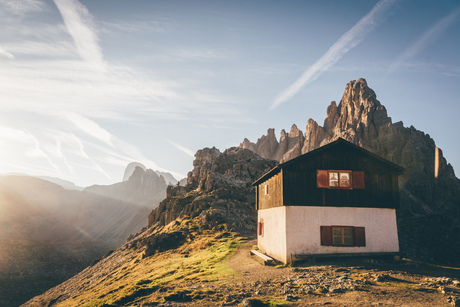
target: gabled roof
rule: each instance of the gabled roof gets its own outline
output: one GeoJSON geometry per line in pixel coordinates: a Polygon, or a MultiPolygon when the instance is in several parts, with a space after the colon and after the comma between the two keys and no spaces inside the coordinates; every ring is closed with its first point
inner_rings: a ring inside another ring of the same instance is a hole
{"type": "Polygon", "coordinates": [[[330,143],[309,152],[299,156],[286,162],[280,164],[276,166],[254,182],[252,186],[258,185],[260,183],[265,181],[280,172],[282,168],[308,158],[323,151],[328,150],[339,145],[343,145],[348,146],[369,156],[385,164],[390,168],[394,169],[398,174],[404,174],[405,169],[398,165],[375,154],[342,138],[338,138],[338,139],[330,143]]]}

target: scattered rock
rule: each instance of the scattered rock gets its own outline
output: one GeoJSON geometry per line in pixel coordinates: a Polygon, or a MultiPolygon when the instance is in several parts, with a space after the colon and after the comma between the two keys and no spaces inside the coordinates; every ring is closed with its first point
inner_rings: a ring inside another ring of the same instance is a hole
{"type": "Polygon", "coordinates": [[[289,294],[285,296],[285,301],[294,301],[298,299],[298,297],[290,294],[289,294]]]}
{"type": "Polygon", "coordinates": [[[375,276],[375,281],[380,282],[384,282],[389,280],[392,278],[387,274],[379,274],[375,276]]]}
{"type": "Polygon", "coordinates": [[[454,306],[460,306],[460,299],[456,297],[452,296],[449,296],[447,299],[448,303],[454,306]]]}
{"type": "Polygon", "coordinates": [[[265,303],[258,299],[254,298],[246,298],[242,301],[242,305],[248,307],[263,307],[268,306],[265,303]]]}

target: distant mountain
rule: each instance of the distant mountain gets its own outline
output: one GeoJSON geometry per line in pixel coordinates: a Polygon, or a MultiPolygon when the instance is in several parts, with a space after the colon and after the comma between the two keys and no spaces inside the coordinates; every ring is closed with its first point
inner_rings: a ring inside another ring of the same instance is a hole
{"type": "Polygon", "coordinates": [[[45,176],[38,176],[37,178],[43,179],[48,181],[59,185],[64,188],[68,190],[76,190],[80,191],[84,189],[83,187],[77,186],[72,182],[60,179],[60,178],[45,176]]]}
{"type": "Polygon", "coordinates": [[[136,162],[130,162],[125,169],[122,181],[128,181],[131,176],[136,168],[137,167],[139,167],[145,171],[147,169],[142,163],[136,162]]]}
{"type": "MultiPolygon", "coordinates": [[[[133,162],[128,164],[126,168],[124,174],[122,182],[123,181],[127,181],[129,178],[133,173],[136,167],[139,167],[145,171],[147,168],[141,163],[137,162],[133,162]]],[[[163,177],[167,185],[176,185],[178,181],[174,176],[167,172],[163,172],[156,170],[152,171],[155,173],[159,176],[163,177]]]]}
{"type": "Polygon", "coordinates": [[[72,182],[58,178],[49,176],[31,176],[27,174],[23,173],[9,173],[2,175],[0,173],[0,177],[11,176],[27,176],[39,178],[56,184],[68,190],[76,190],[80,191],[84,189],[83,187],[77,186],[72,182]]]}
{"type": "MultiPolygon", "coordinates": [[[[178,180],[173,176],[169,173],[167,172],[154,171],[156,174],[163,177],[168,185],[176,185],[178,182],[178,180]]],[[[180,182],[179,183],[180,185],[180,182]]]]}
{"type": "MultiPolygon", "coordinates": [[[[152,209],[157,207],[160,201],[164,199],[166,195],[166,190],[167,184],[163,176],[158,176],[152,169],[146,169],[136,164],[135,167],[131,173],[129,179],[125,181],[106,186],[99,185],[95,185],[85,188],[84,192],[90,193],[103,196],[112,199],[142,206],[152,209]]],[[[126,168],[128,169],[134,163],[132,163],[126,168]]],[[[125,175],[130,172],[125,171],[125,175]]]]}
{"type": "Polygon", "coordinates": [[[284,162],[331,142],[341,137],[397,164],[405,168],[405,174],[400,177],[401,206],[398,211],[401,247],[410,257],[438,260],[457,259],[460,251],[460,239],[454,239],[460,230],[460,180],[456,177],[453,169],[439,150],[439,177],[434,176],[436,146],[434,140],[427,134],[412,127],[404,127],[402,122],[392,123],[385,107],[377,100],[375,92],[369,88],[365,79],[358,79],[347,84],[341,100],[338,106],[334,100],[327,109],[327,115],[322,127],[310,118],[304,134],[294,124],[289,133],[282,129],[279,143],[273,129],[268,129],[268,133],[260,138],[254,143],[246,139],[240,144],[241,148],[248,149],[265,158],[284,162]],[[451,244],[453,239],[459,244],[451,244]],[[433,248],[425,248],[430,244],[433,248]]]}

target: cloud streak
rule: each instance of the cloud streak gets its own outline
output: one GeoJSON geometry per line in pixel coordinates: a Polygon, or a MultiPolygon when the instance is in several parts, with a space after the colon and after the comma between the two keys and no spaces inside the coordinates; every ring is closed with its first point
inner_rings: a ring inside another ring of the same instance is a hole
{"type": "Polygon", "coordinates": [[[0,6],[4,7],[7,11],[11,12],[18,15],[23,15],[30,12],[37,11],[41,11],[44,9],[44,5],[45,6],[43,2],[36,0],[24,0],[18,1],[4,0],[0,0],[0,6]]]}
{"type": "Polygon", "coordinates": [[[276,97],[269,109],[271,111],[297,94],[302,88],[316,79],[324,72],[334,65],[338,61],[350,50],[359,44],[364,39],[366,35],[373,31],[378,25],[382,16],[397,0],[380,0],[373,8],[373,9],[360,20],[349,30],[338,39],[329,49],[326,53],[304,72],[295,82],[276,97]]]}
{"type": "Polygon", "coordinates": [[[14,59],[14,55],[10,53],[5,50],[0,46],[0,56],[6,57],[6,58],[10,59],[14,59]]]}
{"type": "Polygon", "coordinates": [[[68,112],[64,112],[64,117],[71,122],[78,128],[82,131],[95,138],[103,142],[113,148],[114,146],[112,140],[112,135],[108,131],[104,129],[95,122],[85,117],[75,113],[68,112]]]}
{"type": "Polygon", "coordinates": [[[395,60],[390,66],[387,72],[388,73],[395,71],[400,65],[409,59],[413,57],[432,43],[450,26],[459,18],[460,14],[460,6],[440,20],[435,24],[398,57],[395,60]]]}
{"type": "Polygon", "coordinates": [[[169,143],[179,150],[183,152],[189,156],[193,158],[194,158],[194,152],[191,150],[185,147],[170,140],[168,140],[169,143]]]}
{"type": "Polygon", "coordinates": [[[78,53],[82,59],[96,65],[101,68],[104,64],[102,51],[98,43],[98,39],[94,27],[92,17],[85,6],[84,6],[76,0],[54,0],[57,7],[60,12],[69,33],[72,37],[76,46],[78,53]]]}

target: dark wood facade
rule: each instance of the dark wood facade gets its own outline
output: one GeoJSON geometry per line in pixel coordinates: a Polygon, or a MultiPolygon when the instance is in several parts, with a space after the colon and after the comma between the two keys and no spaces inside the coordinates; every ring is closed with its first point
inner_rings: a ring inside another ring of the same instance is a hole
{"type": "Polygon", "coordinates": [[[277,166],[252,184],[256,187],[256,203],[257,209],[264,209],[281,206],[323,206],[346,207],[399,208],[399,195],[398,176],[404,172],[403,168],[343,139],[339,139],[331,143],[277,166]],[[351,171],[364,173],[364,184],[360,189],[352,188],[347,189],[335,188],[318,188],[317,181],[317,174],[318,170],[351,171]],[[268,195],[265,195],[265,187],[268,183],[268,195]]]}

